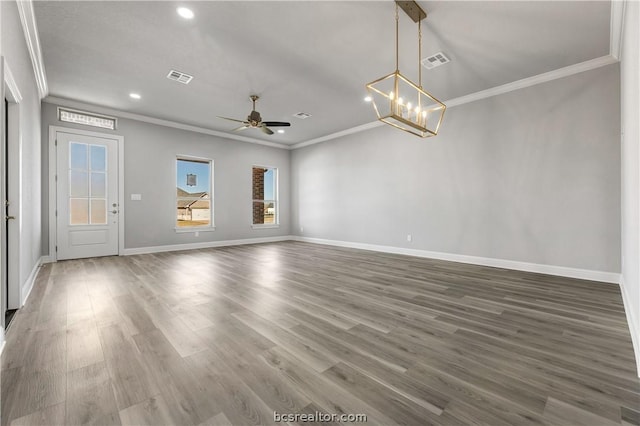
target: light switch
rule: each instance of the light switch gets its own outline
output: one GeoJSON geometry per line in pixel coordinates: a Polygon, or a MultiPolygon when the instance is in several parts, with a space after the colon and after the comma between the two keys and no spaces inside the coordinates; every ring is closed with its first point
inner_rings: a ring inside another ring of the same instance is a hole
{"type": "Polygon", "coordinates": [[[134,201],[138,201],[142,200],[142,194],[131,194],[131,200],[134,201]]]}

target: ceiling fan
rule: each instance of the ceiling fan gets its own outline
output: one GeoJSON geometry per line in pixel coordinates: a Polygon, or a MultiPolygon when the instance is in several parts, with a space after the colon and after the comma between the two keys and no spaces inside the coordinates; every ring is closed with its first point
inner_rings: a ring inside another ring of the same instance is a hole
{"type": "Polygon", "coordinates": [[[246,120],[240,120],[218,116],[218,118],[236,122],[243,123],[243,125],[233,130],[234,131],[239,131],[250,128],[258,128],[268,135],[272,135],[274,132],[268,127],[286,127],[290,126],[290,122],[263,121],[259,112],[257,111],[255,105],[260,96],[255,95],[251,95],[250,98],[253,103],[253,109],[246,120]]]}

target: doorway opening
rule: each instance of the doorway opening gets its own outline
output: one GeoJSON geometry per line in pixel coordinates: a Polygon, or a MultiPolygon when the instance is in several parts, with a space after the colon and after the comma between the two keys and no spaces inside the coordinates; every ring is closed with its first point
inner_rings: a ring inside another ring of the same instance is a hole
{"type": "MultiPolygon", "coordinates": [[[[5,174],[4,179],[4,193],[8,196],[9,190],[8,186],[9,178],[9,174],[8,170],[9,166],[8,156],[9,146],[9,101],[5,97],[4,102],[4,128],[5,132],[4,137],[4,142],[5,146],[4,153],[4,170],[5,174]]],[[[9,308],[9,298],[6,296],[5,317],[4,322],[6,331],[8,328],[18,309],[9,308]]],[[[8,198],[4,200],[5,209],[4,213],[6,218],[5,223],[5,231],[4,235],[8,237],[9,229],[9,203],[8,198]]],[[[4,245],[5,249],[3,253],[5,265],[9,264],[8,254],[10,249],[8,238],[4,245]]],[[[5,294],[9,295],[9,276],[7,272],[4,278],[4,286],[5,294]]]]}
{"type": "Polygon", "coordinates": [[[0,167],[2,171],[0,175],[0,202],[3,206],[0,230],[0,285],[2,296],[2,303],[0,307],[0,318],[4,323],[0,331],[4,332],[9,326],[17,311],[21,307],[23,298],[21,294],[19,270],[20,260],[20,190],[21,174],[20,155],[21,149],[20,126],[20,104],[22,96],[4,57],[1,57],[0,64],[2,75],[2,98],[4,103],[0,104],[3,110],[0,116],[0,122],[2,129],[0,133],[0,167]]]}
{"type": "Polygon", "coordinates": [[[95,132],[50,126],[50,173],[52,173],[50,187],[50,253],[54,255],[53,261],[61,260],[118,255],[123,253],[124,225],[122,218],[123,194],[123,137],[119,136],[95,132]]]}
{"type": "MultiPolygon", "coordinates": [[[[5,265],[9,265],[9,255],[10,249],[9,238],[6,238],[9,234],[9,225],[12,218],[10,214],[9,207],[10,203],[8,199],[9,189],[9,105],[9,101],[5,97],[4,102],[4,128],[5,132],[4,137],[4,170],[5,174],[4,179],[4,193],[6,198],[4,201],[5,229],[4,235],[6,240],[4,244],[4,251],[3,253],[5,265]]],[[[5,330],[9,328],[12,320],[17,312],[17,308],[10,306],[9,297],[6,297],[5,316],[4,322],[5,326],[5,330]]],[[[10,280],[9,271],[7,267],[7,272],[4,276],[4,288],[6,296],[10,294],[9,282],[10,280]]]]}

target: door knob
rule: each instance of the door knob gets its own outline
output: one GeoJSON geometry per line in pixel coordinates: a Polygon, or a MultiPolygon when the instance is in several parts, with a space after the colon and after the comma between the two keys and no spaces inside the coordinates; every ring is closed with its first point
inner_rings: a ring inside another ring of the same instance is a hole
{"type": "Polygon", "coordinates": [[[5,220],[6,219],[7,220],[11,220],[15,219],[15,216],[6,216],[5,220]]]}

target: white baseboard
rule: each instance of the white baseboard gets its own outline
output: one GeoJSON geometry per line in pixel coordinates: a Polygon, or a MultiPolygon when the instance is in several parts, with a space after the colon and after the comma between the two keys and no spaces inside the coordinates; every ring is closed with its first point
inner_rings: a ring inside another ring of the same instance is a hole
{"type": "Polygon", "coordinates": [[[52,257],[48,255],[47,255],[40,257],[40,263],[43,264],[49,263],[53,263],[54,261],[52,257]]]}
{"type": "Polygon", "coordinates": [[[21,286],[20,293],[20,307],[24,306],[33,288],[37,274],[40,268],[44,262],[43,261],[44,256],[37,261],[32,270],[29,276],[26,280],[21,286]]]}
{"type": "Polygon", "coordinates": [[[0,328],[0,356],[1,356],[6,344],[5,336],[4,334],[4,330],[1,330],[0,328]]]}
{"type": "Polygon", "coordinates": [[[292,238],[299,241],[359,249],[428,258],[493,267],[560,276],[573,278],[618,284],[620,281],[620,273],[580,269],[550,265],[539,264],[508,260],[447,253],[380,245],[313,238],[296,236],[292,238]]]}
{"type": "Polygon", "coordinates": [[[174,251],[190,250],[197,249],[219,247],[239,245],[254,244],[293,240],[294,236],[278,236],[274,237],[267,237],[219,241],[203,242],[184,244],[169,245],[146,247],[124,249],[124,255],[126,256],[130,255],[145,254],[174,251]]]}
{"type": "Polygon", "coordinates": [[[624,276],[621,276],[620,282],[619,282],[625,311],[635,355],[638,377],[640,377],[640,329],[637,328],[639,324],[630,303],[630,298],[625,287],[624,276]]]}

